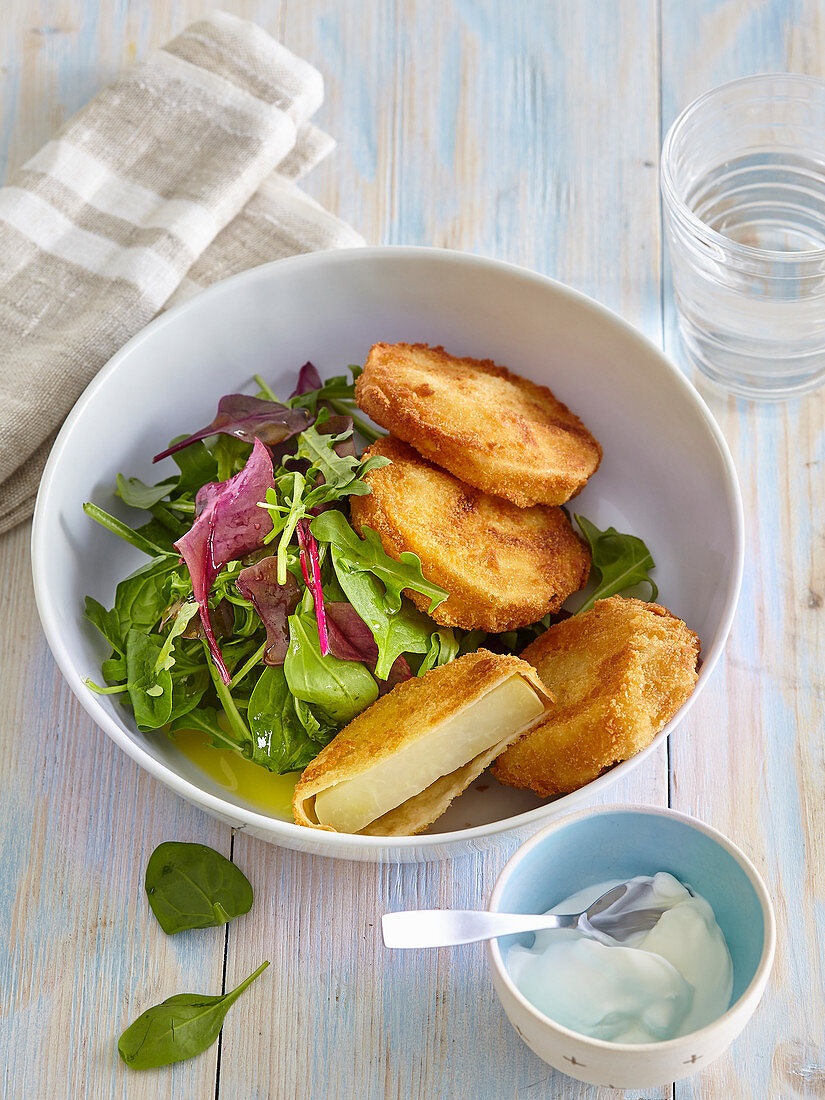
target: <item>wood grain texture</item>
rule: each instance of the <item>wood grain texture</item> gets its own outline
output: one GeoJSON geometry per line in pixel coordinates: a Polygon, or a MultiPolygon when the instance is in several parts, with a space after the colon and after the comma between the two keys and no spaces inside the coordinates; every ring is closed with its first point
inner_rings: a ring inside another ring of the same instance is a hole
{"type": "MultiPolygon", "coordinates": [[[[677,1085],[676,1096],[709,1100],[730,1095],[747,1100],[825,1096],[825,875],[825,829],[823,707],[825,684],[822,667],[825,576],[823,431],[825,402],[822,392],[784,404],[760,405],[723,396],[698,383],[732,448],[744,496],[747,552],[742,596],[723,662],[671,744],[672,804],[720,829],[745,849],[764,876],[775,902],[779,929],[776,961],[769,989],[751,1024],[726,1055],[698,1077],[677,1085]]],[[[685,3],[664,0],[662,12],[662,99],[665,130],[684,106],[711,87],[754,71],[795,71],[825,77],[825,9],[821,3],[685,3]]],[[[672,295],[666,281],[664,297],[665,350],[680,357],[672,295]]]]}
{"type": "MultiPolygon", "coordinates": [[[[148,852],[162,839],[196,839],[230,852],[230,830],[182,802],[139,770],[92,725],[63,684],[41,634],[31,593],[27,527],[0,539],[6,582],[0,597],[0,787],[3,799],[0,929],[9,941],[0,963],[3,1024],[0,1041],[4,1096],[301,1098],[533,1098],[604,1100],[615,1093],[583,1086],[551,1070],[525,1048],[503,1018],[478,949],[390,955],[379,946],[376,921],[384,909],[482,905],[513,845],[446,864],[383,868],[319,859],[277,849],[240,834],[231,851],[256,888],[254,910],[230,926],[225,971],[229,986],[268,957],[273,965],[231,1012],[219,1051],[155,1074],[131,1075],[118,1063],[113,1043],[122,1026],[148,1005],[180,989],[217,990],[223,981],[224,933],[216,929],[167,939],[150,916],[141,890],[148,852]]],[[[662,125],[700,91],[745,72],[785,68],[824,73],[825,17],[820,0],[679,0],[564,1],[408,0],[226,2],[223,7],[259,22],[324,71],[328,95],[317,121],[339,139],[339,149],[307,180],[307,189],[376,243],[436,244],[475,251],[535,267],[596,297],[676,352],[671,296],[663,287],[656,169],[662,125]]],[[[725,1058],[689,1082],[624,1096],[770,1100],[825,1096],[822,930],[825,846],[821,670],[823,603],[822,396],[766,409],[710,395],[743,477],[750,548],[743,598],[726,658],[671,743],[672,803],[722,829],[749,852],[766,875],[790,932],[781,938],[775,978],[752,1025],[725,1058]]],[[[122,67],[170,37],[205,10],[196,0],[6,0],[0,22],[0,171],[17,167],[122,67]]],[[[668,795],[667,755],[663,749],[601,799],[666,803],[668,795]]]]}

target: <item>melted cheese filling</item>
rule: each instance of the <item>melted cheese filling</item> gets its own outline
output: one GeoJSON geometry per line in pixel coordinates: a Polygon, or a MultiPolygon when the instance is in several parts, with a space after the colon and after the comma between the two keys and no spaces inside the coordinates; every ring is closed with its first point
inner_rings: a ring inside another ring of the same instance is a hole
{"type": "Polygon", "coordinates": [[[513,675],[484,696],[412,743],[401,748],[391,756],[380,761],[355,778],[344,781],[319,793],[315,800],[315,813],[319,822],[340,832],[355,833],[428,787],[440,777],[451,773],[488,749],[529,725],[545,711],[545,705],[532,687],[520,675],[513,675]]]}

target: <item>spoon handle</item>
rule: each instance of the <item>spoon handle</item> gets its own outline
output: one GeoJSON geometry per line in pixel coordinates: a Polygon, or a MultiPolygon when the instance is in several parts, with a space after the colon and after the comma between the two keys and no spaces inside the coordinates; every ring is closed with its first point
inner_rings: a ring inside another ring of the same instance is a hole
{"type": "Polygon", "coordinates": [[[471,911],[431,909],[427,910],[392,912],[382,915],[382,928],[384,944],[392,948],[418,948],[456,945],[474,942],[510,934],[554,928],[575,927],[580,914],[550,915],[521,915],[483,911],[471,911]]]}

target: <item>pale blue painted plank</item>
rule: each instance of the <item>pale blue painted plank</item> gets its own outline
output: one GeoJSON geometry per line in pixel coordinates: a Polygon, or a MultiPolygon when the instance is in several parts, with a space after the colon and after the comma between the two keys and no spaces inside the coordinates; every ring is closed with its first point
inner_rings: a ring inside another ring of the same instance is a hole
{"type": "MultiPolygon", "coordinates": [[[[825,983],[822,859],[825,854],[821,767],[823,753],[822,702],[825,695],[821,669],[823,633],[817,596],[823,594],[821,454],[824,401],[820,394],[786,405],[758,406],[705,392],[727,435],[743,482],[748,532],[748,553],[741,601],[723,667],[691,715],[696,736],[673,743],[675,805],[695,812],[739,841],[764,873],[779,909],[780,935],[774,979],[752,1023],[727,1056],[704,1075],[676,1087],[678,1097],[710,1097],[722,1094],[756,1098],[817,1095],[825,1081],[823,998],[825,983]],[[700,761],[710,753],[725,779],[705,774],[700,761]]],[[[693,97],[727,80],[758,71],[806,71],[822,76],[825,35],[821,5],[775,0],[757,5],[717,4],[709,1],[688,5],[663,0],[663,119],[666,126],[693,97]]],[[[680,356],[669,274],[666,270],[665,317],[666,348],[680,356]]]]}

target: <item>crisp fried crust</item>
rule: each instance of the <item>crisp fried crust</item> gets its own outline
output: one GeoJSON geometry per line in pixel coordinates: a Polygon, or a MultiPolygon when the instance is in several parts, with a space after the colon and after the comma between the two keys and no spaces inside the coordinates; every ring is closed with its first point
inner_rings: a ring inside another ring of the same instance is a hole
{"type": "MultiPolygon", "coordinates": [[[[296,823],[335,832],[319,823],[314,812],[315,797],[324,789],[357,777],[366,769],[387,758],[450,719],[515,674],[527,681],[547,708],[552,705],[552,696],[545,689],[532,666],[515,656],[494,654],[482,649],[397,685],[341,730],[303,772],[294,792],[293,809],[296,823]]],[[[366,835],[411,835],[429,826],[505,747],[524,733],[524,727],[503,731],[499,743],[450,774],[441,777],[430,786],[361,830],[366,835]]]]}
{"type": "Polygon", "coordinates": [[[592,610],[558,623],[525,649],[521,657],[531,663],[558,702],[543,722],[495,761],[495,777],[508,785],[530,789],[545,797],[576,790],[615,764],[643,750],[690,696],[696,682],[700,644],[697,635],[663,607],[617,596],[597,602],[592,610]]]}
{"type": "Polygon", "coordinates": [[[474,487],[509,500],[522,507],[538,504],[562,504],[580,491],[601,462],[602,449],[580,420],[545,387],[537,385],[488,360],[452,357],[441,348],[420,344],[378,344],[374,345],[356,385],[356,402],[372,419],[415,448],[420,454],[474,487]]]}
{"type": "MultiPolygon", "coordinates": [[[[524,509],[471,487],[428,462],[409,446],[390,436],[372,445],[365,454],[389,457],[391,464],[367,474],[371,495],[350,498],[353,525],[360,532],[365,525],[377,532],[387,553],[398,561],[402,552],[411,551],[420,558],[424,575],[448,591],[450,597],[431,614],[438,624],[494,632],[516,629],[557,610],[568,596],[585,585],[591,562],[586,544],[576,535],[563,511],[555,506],[536,506],[524,509]]],[[[429,598],[408,592],[421,610],[428,611],[429,598]]]]}

